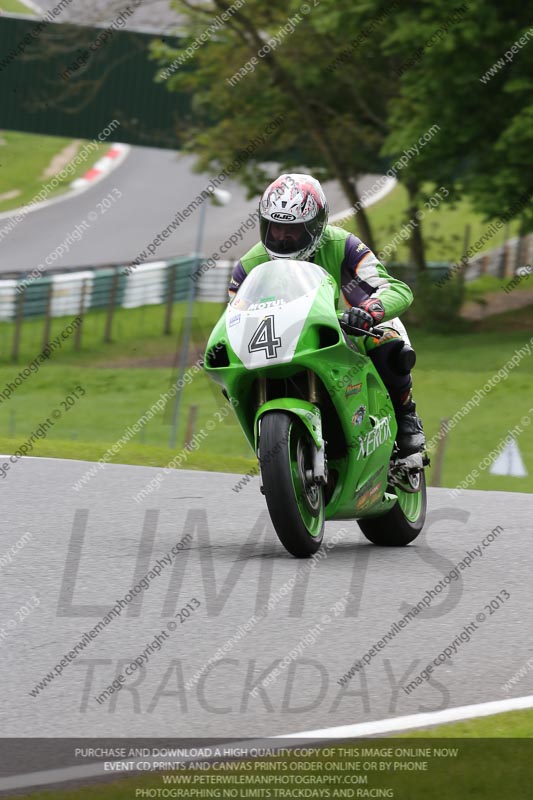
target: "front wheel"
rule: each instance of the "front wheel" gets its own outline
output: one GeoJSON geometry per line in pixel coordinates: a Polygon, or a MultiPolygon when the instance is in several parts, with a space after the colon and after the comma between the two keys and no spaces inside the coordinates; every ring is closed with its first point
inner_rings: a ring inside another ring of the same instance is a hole
{"type": "Polygon", "coordinates": [[[313,481],[313,442],[306,428],[298,418],[283,412],[273,411],[264,414],[261,420],[259,447],[259,459],[264,492],[270,516],[279,539],[289,553],[298,558],[308,557],[317,552],[323,539],[325,518],[324,501],[324,489],[313,481]]]}
{"type": "Polygon", "coordinates": [[[419,487],[417,492],[407,492],[398,487],[389,490],[396,493],[398,500],[390,511],[381,516],[358,521],[358,525],[366,538],[374,544],[382,546],[397,547],[404,546],[415,540],[422,530],[425,521],[427,501],[426,483],[423,469],[419,474],[419,487]]]}

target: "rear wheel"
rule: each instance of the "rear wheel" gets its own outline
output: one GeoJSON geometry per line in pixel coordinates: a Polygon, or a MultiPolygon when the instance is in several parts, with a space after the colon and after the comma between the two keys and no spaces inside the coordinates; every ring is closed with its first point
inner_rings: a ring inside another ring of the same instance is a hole
{"type": "Polygon", "coordinates": [[[289,553],[298,558],[308,557],[317,552],[323,539],[325,518],[324,501],[324,488],[313,481],[313,442],[309,433],[301,421],[295,416],[276,411],[265,413],[261,419],[259,450],[259,458],[264,492],[270,516],[278,537],[289,553]]]}
{"type": "Polygon", "coordinates": [[[407,545],[415,539],[421,532],[425,521],[427,502],[426,484],[424,470],[412,478],[413,488],[418,486],[418,490],[413,492],[407,492],[398,487],[389,487],[389,491],[393,492],[397,495],[398,499],[392,509],[382,516],[358,521],[359,526],[365,537],[374,544],[381,546],[398,547],[407,545]]]}

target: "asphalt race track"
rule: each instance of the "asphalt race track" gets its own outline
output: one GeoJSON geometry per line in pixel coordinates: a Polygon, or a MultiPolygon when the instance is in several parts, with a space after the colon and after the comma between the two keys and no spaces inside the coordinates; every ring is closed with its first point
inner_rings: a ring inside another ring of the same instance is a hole
{"type": "Polygon", "coordinates": [[[532,694],[532,670],[508,692],[503,686],[531,656],[531,598],[533,499],[527,494],[468,491],[453,499],[447,489],[430,489],[428,522],[424,534],[407,549],[378,549],[365,541],[354,522],[328,522],[322,560],[298,562],[287,554],[275,536],[256,477],[239,492],[231,491],[239,475],[173,470],[143,502],[132,499],[160,470],[119,464],[101,469],[78,492],[71,487],[91,466],[88,462],[24,458],[13,465],[3,481],[2,555],[27,532],[32,536],[1,570],[3,702],[0,723],[4,736],[38,736],[248,737],[286,734],[532,694]],[[29,693],[42,679],[159,561],[160,572],[105,626],[86,645],[35,697],[29,693]],[[343,687],[336,681],[432,590],[430,606],[408,620],[343,687]],[[469,626],[472,632],[420,685],[408,692],[404,688],[469,626]],[[141,654],[141,666],[111,695],[98,702],[95,698],[141,654]],[[469,551],[475,554],[453,581],[449,575],[469,551]],[[271,599],[271,610],[264,616],[258,611],[271,599]],[[219,647],[225,650],[207,667],[219,647]]]}
{"type": "MultiPolygon", "coordinates": [[[[50,261],[54,268],[128,262],[138,257],[157,236],[207,187],[211,176],[192,172],[194,157],[154,148],[133,147],[130,153],[118,167],[85,191],[33,211],[2,239],[0,272],[34,269],[64,242],[68,234],[73,232],[68,251],[50,261]],[[111,193],[112,205],[102,214],[99,204],[111,193]],[[81,231],[81,238],[72,242],[76,230],[81,231]],[[97,218],[92,223],[88,214],[95,214],[97,218]]],[[[258,240],[258,226],[248,227],[243,224],[257,210],[258,196],[247,201],[245,188],[227,178],[219,186],[233,196],[228,205],[220,207],[210,205],[207,211],[202,250],[208,257],[218,252],[228,237],[242,229],[242,240],[219,256],[221,260],[239,257],[258,240]]],[[[154,260],[195,252],[200,211],[198,206],[145,260],[154,260]]],[[[335,182],[325,182],[324,186],[332,214],[347,209],[347,201],[335,182]]],[[[357,183],[360,193],[371,189],[378,176],[366,176],[357,183]]],[[[9,215],[0,218],[0,228],[8,223],[9,215]]]]}

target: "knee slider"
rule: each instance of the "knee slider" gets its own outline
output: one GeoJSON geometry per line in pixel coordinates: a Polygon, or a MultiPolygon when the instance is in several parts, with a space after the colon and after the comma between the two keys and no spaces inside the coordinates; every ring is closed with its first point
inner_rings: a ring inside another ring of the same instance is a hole
{"type": "Polygon", "coordinates": [[[395,349],[391,354],[391,368],[400,375],[407,375],[415,365],[416,361],[416,354],[413,348],[409,344],[402,342],[402,346],[395,349]]]}
{"type": "Polygon", "coordinates": [[[400,337],[390,339],[390,340],[372,350],[369,355],[374,364],[385,383],[397,384],[397,378],[408,376],[416,361],[416,355],[414,349],[409,345],[404,342],[400,337]]]}

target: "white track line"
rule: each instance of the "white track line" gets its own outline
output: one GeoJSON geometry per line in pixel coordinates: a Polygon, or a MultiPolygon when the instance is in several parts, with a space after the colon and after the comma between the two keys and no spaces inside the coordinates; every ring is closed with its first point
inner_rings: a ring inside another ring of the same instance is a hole
{"type": "MultiPolygon", "coordinates": [[[[433,726],[439,724],[461,720],[478,718],[515,710],[533,708],[533,695],[459,707],[440,711],[386,719],[377,721],[282,735],[260,739],[247,739],[237,742],[233,740],[227,743],[234,747],[252,748],[255,741],[262,742],[276,740],[294,739],[321,741],[328,739],[338,739],[343,740],[433,726]]],[[[5,791],[41,785],[47,785],[118,773],[105,770],[104,764],[110,762],[98,762],[92,764],[46,770],[0,778],[0,791],[5,791]]],[[[186,761],[198,759],[196,755],[180,756],[180,760],[186,761]]],[[[127,760],[116,763],[127,764],[127,760]]],[[[120,770],[124,775],[128,770],[120,770]]],[[[157,761],[149,758],[145,760],[157,761]]]]}
{"type": "MultiPolygon", "coordinates": [[[[397,179],[387,176],[385,185],[374,193],[371,197],[361,203],[364,208],[366,208],[378,202],[393,190],[397,184],[397,179]]],[[[353,208],[351,207],[329,216],[329,221],[333,222],[348,218],[353,215],[353,208]]]]}
{"type": "Polygon", "coordinates": [[[479,718],[512,711],[533,708],[533,695],[464,706],[433,712],[423,713],[357,724],[341,726],[273,737],[278,738],[327,739],[334,738],[339,739],[355,738],[428,727],[463,720],[479,718]]]}
{"type": "Polygon", "coordinates": [[[31,0],[20,0],[20,2],[38,15],[43,16],[45,12],[39,5],[31,0]]]}

